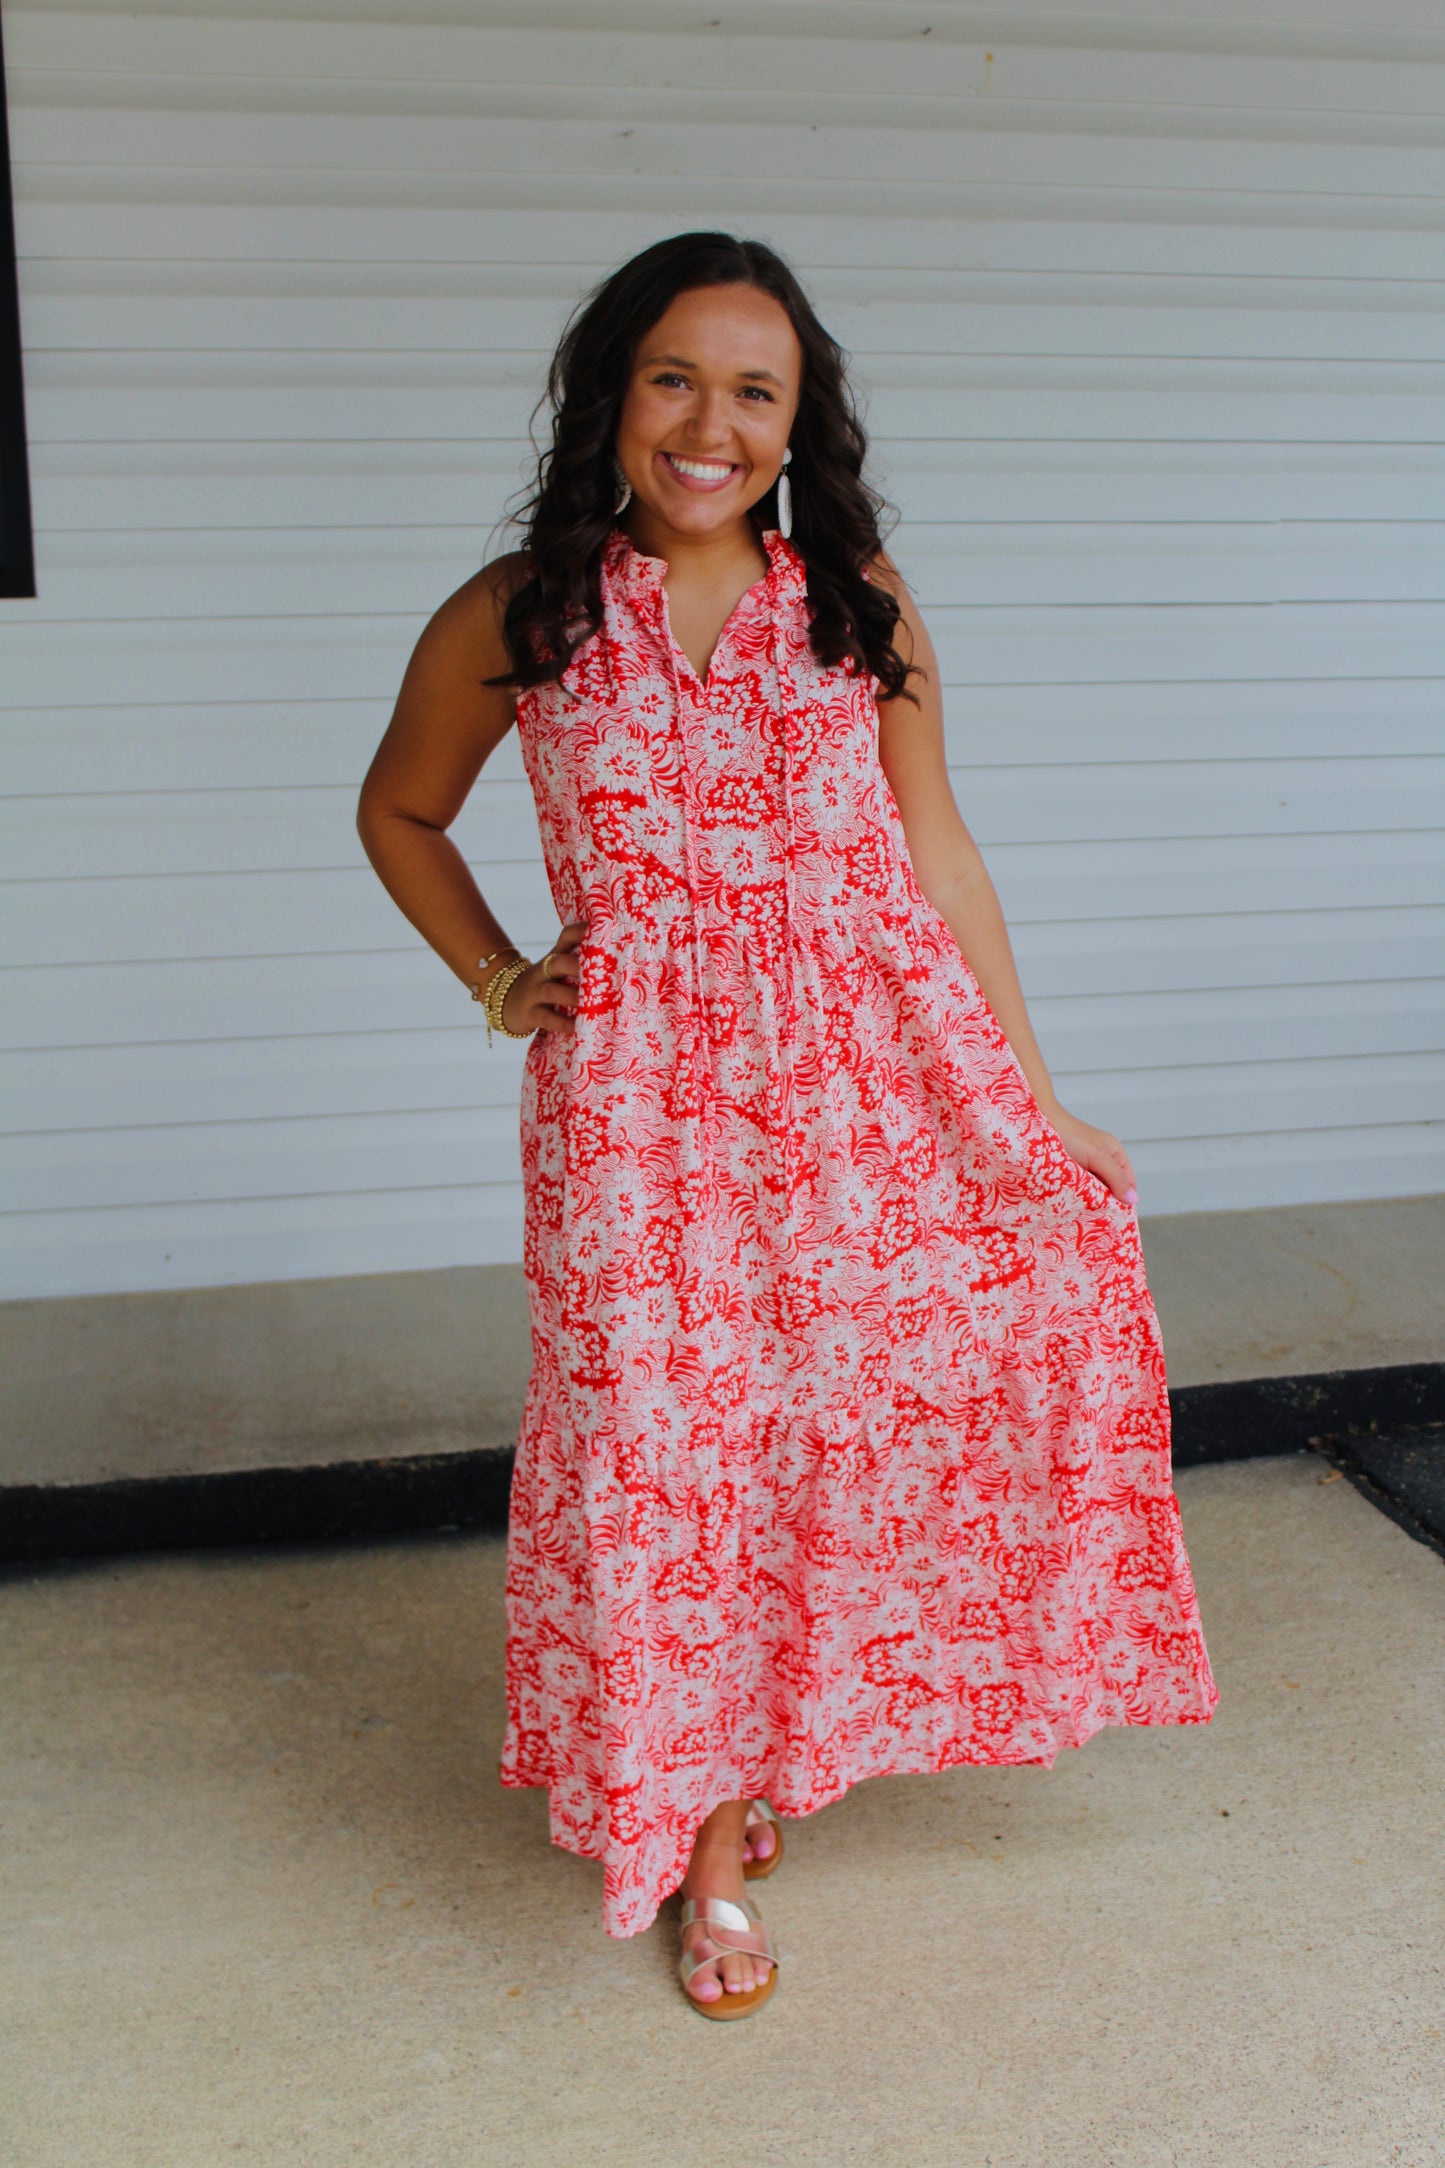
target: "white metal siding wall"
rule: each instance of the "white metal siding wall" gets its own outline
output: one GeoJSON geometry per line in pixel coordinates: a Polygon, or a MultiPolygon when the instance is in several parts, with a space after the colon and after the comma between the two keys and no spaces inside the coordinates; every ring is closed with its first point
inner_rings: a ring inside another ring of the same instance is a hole
{"type": "MultiPolygon", "coordinates": [[[[710,223],[769,236],[796,260],[868,389],[879,471],[906,515],[898,540],[944,658],[957,792],[1002,891],[1042,1040],[1069,1102],[1130,1140],[1147,1211],[1393,1194],[1443,1187],[1441,1010],[1441,238],[1445,38],[1435,1],[1288,0],[1263,27],[1243,0],[1139,0],[1110,9],[715,1],[717,22],[690,28],[672,1],[261,0],[77,7],[6,7],[41,599],[0,605],[8,817],[3,1056],[11,1294],[87,1291],[504,1259],[519,1255],[515,1049],[487,1052],[473,1008],[403,926],[358,853],[353,796],[423,618],[486,554],[556,328],[584,283],[659,233],[710,223]]],[[[553,924],[514,740],[482,781],[463,831],[486,891],[520,941],[543,944],[553,924]]]]}

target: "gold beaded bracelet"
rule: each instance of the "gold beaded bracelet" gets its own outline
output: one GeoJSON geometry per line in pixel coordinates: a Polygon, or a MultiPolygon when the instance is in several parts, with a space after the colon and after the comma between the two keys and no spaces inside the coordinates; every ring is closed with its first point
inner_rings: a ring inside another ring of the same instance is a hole
{"type": "Polygon", "coordinates": [[[478,968],[481,973],[500,956],[512,956],[516,961],[504,964],[484,984],[480,981],[471,987],[472,998],[481,1003],[487,1028],[488,1044],[491,1045],[494,1031],[499,1031],[507,1038],[522,1039],[531,1037],[536,1027],[516,1032],[504,1022],[502,1009],[507,993],[518,978],[531,967],[531,961],[521,955],[515,948],[508,947],[479,960],[478,968]]]}

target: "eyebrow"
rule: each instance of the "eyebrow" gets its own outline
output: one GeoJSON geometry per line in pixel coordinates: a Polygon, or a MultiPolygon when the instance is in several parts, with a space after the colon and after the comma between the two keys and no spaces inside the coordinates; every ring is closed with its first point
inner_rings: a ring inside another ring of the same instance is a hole
{"type": "MultiPolygon", "coordinates": [[[[646,356],[640,365],[646,367],[668,364],[690,371],[696,371],[697,363],[673,354],[665,353],[646,356]]],[[[741,377],[749,381],[763,381],[777,385],[782,389],[782,381],[772,372],[765,369],[752,369],[737,372],[741,377]]]]}

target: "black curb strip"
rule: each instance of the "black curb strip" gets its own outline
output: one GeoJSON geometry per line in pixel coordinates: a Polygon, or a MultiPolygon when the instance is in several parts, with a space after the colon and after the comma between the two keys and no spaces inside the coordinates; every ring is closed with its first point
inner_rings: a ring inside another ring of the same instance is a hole
{"type": "Polygon", "coordinates": [[[1317,1451],[1346,1477],[1363,1497],[1415,1539],[1445,1558],[1445,1528],[1436,1528],[1420,1519],[1407,1505],[1382,1486],[1377,1479],[1351,1459],[1346,1440],[1330,1437],[1322,1439],[1317,1451]]]}
{"type": "Polygon", "coordinates": [[[1404,1430],[1445,1417],[1445,1361],[1195,1385],[1170,1391],[1174,1468],[1287,1453],[1306,1447],[1312,1435],[1357,1429],[1404,1430]]]}
{"type": "MultiPolygon", "coordinates": [[[[25,1565],[54,1560],[172,1549],[393,1537],[427,1532],[501,1530],[506,1524],[513,1454],[506,1448],[483,1449],[424,1456],[79,1484],[0,1487],[0,1564],[25,1565]]],[[[1445,1361],[1185,1387],[1171,1392],[1175,1468],[1301,1451],[1314,1433],[1375,1425],[1382,1431],[1445,1418],[1445,1361]]]]}
{"type": "Polygon", "coordinates": [[[81,1484],[0,1487],[0,1564],[38,1563],[45,1560],[132,1552],[295,1542],[311,1543],[451,1530],[501,1529],[506,1525],[513,1455],[509,1449],[492,1448],[388,1460],[352,1461],[81,1484]]]}

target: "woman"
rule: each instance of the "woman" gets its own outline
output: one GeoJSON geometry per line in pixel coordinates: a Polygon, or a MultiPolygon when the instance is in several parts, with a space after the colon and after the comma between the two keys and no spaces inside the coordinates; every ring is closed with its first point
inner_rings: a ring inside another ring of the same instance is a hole
{"type": "Polygon", "coordinates": [[[574,318],[552,366],[553,437],[527,508],[525,547],[469,580],[425,629],[363,793],[359,826],[372,863],[403,911],[509,1036],[531,1035],[521,1100],[533,1366],[511,1499],[506,1784],[548,1786],[554,1841],[604,1863],[604,1925],[633,1934],[681,1886],[685,1991],[712,2018],[753,2011],[776,1986],[776,1955],[744,1886],[779,1863],[782,1813],[807,1815],[868,1775],[1052,1759],[1105,1724],[1206,1722],[1216,1701],[1172,1488],[1163,1353],[1136,1232],[1134,1175],[1122,1144],[1060,1106],[1029,1023],[998,900],[948,784],[937,659],[913,601],[884,551],[841,356],[782,260],[763,245],[700,233],[658,243],[611,276],[574,318]],[[445,832],[512,721],[518,724],[561,932],[539,962],[515,951],[445,832]]]}

